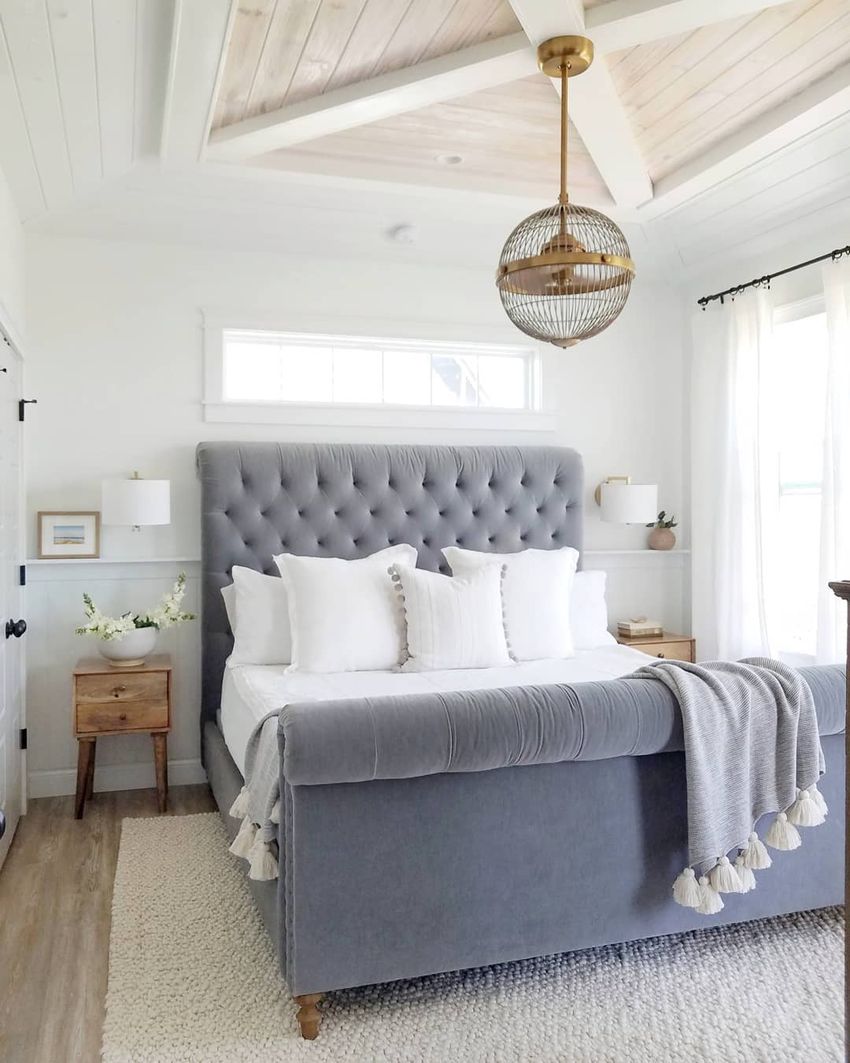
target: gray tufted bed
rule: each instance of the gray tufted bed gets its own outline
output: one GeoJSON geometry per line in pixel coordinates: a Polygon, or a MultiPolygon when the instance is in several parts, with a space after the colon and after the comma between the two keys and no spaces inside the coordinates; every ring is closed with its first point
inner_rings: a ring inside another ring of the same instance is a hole
{"type": "MultiPolygon", "coordinates": [[[[704,918],[668,901],[670,881],[686,861],[686,817],[681,722],[673,697],[659,682],[615,680],[567,686],[481,691],[418,697],[413,712],[403,697],[289,705],[279,719],[281,773],[280,876],[275,882],[250,882],[262,916],[278,949],[283,978],[302,1003],[302,1032],[317,1029],[316,999],[327,991],[704,927],[704,918]]],[[[346,446],[216,442],[199,444],[197,459],[202,488],[203,598],[202,750],[211,787],[232,836],[238,823],[225,814],[243,783],[217,723],[224,667],[232,642],[221,594],[235,563],[273,574],[276,552],[356,558],[401,541],[417,547],[420,567],[440,569],[445,545],[505,552],[530,547],[581,546],[583,482],[580,457],[571,449],[346,446]]],[[[793,872],[794,853],[782,854],[789,873],[764,876],[758,890],[735,899],[714,922],[731,922],[839,903],[843,890],[843,823],[837,814],[806,839],[805,874],[793,872]]],[[[843,671],[834,667],[805,670],[816,702],[827,769],[821,788],[828,803],[843,807],[843,671]]]]}

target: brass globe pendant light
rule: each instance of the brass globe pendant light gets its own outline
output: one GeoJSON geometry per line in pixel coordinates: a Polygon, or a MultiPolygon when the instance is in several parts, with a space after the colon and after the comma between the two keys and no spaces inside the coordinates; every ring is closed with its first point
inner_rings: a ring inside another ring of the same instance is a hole
{"type": "Polygon", "coordinates": [[[513,230],[502,249],[496,279],[504,310],[517,328],[531,337],[567,348],[606,329],[625,306],[635,271],[625,236],[613,221],[596,210],[570,204],[567,191],[568,131],[568,79],[585,71],[593,60],[593,42],[581,36],[560,36],[542,43],[538,48],[538,64],[545,75],[561,80],[561,165],[558,204],[530,215],[513,230]]]}

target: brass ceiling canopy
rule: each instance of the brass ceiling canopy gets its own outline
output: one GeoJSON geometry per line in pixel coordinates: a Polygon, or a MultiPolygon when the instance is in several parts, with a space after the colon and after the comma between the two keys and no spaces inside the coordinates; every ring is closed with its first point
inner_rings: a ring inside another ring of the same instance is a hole
{"type": "Polygon", "coordinates": [[[582,36],[560,36],[544,42],[538,47],[538,63],[542,72],[561,81],[561,163],[559,203],[525,218],[508,237],[501,254],[496,280],[504,309],[515,326],[528,335],[564,348],[604,331],[619,315],[628,297],[635,269],[625,236],[613,221],[594,209],[572,205],[567,197],[568,125],[568,79],[584,72],[593,60],[593,42],[582,36]]]}

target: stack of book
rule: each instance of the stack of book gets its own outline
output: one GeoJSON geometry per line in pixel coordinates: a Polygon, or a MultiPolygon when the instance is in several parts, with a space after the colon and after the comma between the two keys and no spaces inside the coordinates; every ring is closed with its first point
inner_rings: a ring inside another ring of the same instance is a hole
{"type": "Polygon", "coordinates": [[[663,636],[663,627],[661,623],[644,617],[639,617],[618,622],[618,633],[621,637],[638,638],[658,637],[663,636]]]}

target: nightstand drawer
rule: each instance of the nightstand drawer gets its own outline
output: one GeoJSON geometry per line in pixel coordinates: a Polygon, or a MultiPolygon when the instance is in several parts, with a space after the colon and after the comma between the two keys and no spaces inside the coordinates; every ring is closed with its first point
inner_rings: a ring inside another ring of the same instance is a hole
{"type": "Polygon", "coordinates": [[[81,675],[76,678],[75,699],[78,705],[85,703],[159,701],[165,701],[167,694],[168,678],[166,672],[147,672],[134,675],[124,671],[114,676],[106,674],[81,675]]]}
{"type": "Polygon", "coordinates": [[[643,642],[639,645],[633,644],[635,648],[654,657],[690,662],[692,658],[691,641],[665,642],[660,640],[656,642],[643,642]]]}
{"type": "Polygon", "coordinates": [[[165,731],[169,726],[168,701],[164,697],[160,700],[150,701],[134,700],[124,703],[119,701],[105,702],[78,702],[76,709],[76,734],[90,734],[117,731],[148,731],[161,729],[165,731]]]}

